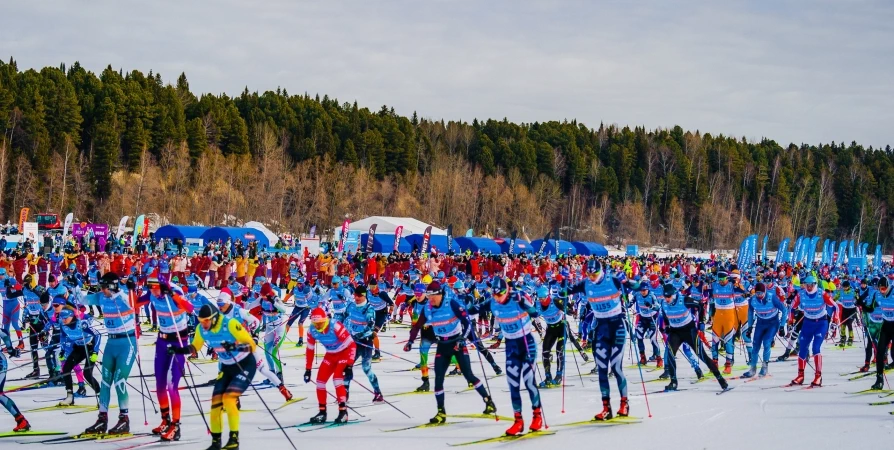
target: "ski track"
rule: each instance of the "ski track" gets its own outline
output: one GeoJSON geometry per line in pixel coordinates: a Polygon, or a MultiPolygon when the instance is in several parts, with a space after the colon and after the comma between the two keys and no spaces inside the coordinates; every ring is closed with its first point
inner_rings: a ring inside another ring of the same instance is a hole
{"type": "MultiPolygon", "coordinates": [[[[735,390],[718,397],[719,388],[715,382],[688,385],[686,391],[647,395],[653,418],[649,419],[638,369],[625,369],[630,397],[631,415],[642,418],[642,424],[556,428],[553,436],[511,442],[513,449],[563,448],[578,445],[584,435],[598,439],[599,444],[626,448],[711,449],[788,449],[797,438],[797,448],[847,448],[856,436],[866,448],[885,448],[894,434],[894,416],[887,414],[891,408],[866,406],[867,396],[848,396],[844,394],[869,388],[873,378],[851,381],[837,374],[853,372],[853,367],[862,363],[863,351],[860,347],[840,349],[824,345],[824,388],[795,393],[760,389],[783,383],[795,375],[794,364],[770,364],[772,379],[743,384],[743,380],[730,381],[735,390]]],[[[408,419],[385,403],[357,410],[372,421],[347,427],[310,433],[286,430],[299,449],[348,442],[392,450],[416,450],[422,441],[431,448],[499,436],[511,423],[489,419],[447,419],[471,421],[451,426],[382,433],[382,429],[402,428],[425,423],[435,412],[434,393],[402,396],[394,406],[412,416],[408,419]]],[[[588,420],[601,409],[601,397],[597,381],[583,370],[582,375],[595,381],[582,383],[572,358],[566,358],[565,387],[542,392],[545,418],[550,425],[588,420]]],[[[257,412],[240,416],[242,448],[290,449],[282,431],[261,431],[257,428],[275,425],[253,390],[242,398],[242,408],[257,412]]],[[[409,369],[412,364],[385,353],[382,361],[372,365],[385,396],[414,390],[419,384],[420,371],[388,372],[409,369]]],[[[294,326],[281,354],[290,358],[284,369],[287,383],[295,397],[307,397],[302,406],[316,406],[314,385],[302,383],[304,348],[294,348],[298,328],[294,326]]],[[[78,433],[94,422],[94,412],[66,416],[61,410],[27,413],[33,429],[78,433]]],[[[445,384],[447,414],[481,414],[484,403],[471,391],[458,396],[454,392],[468,387],[462,377],[446,377],[445,384]]],[[[182,419],[183,442],[177,449],[205,449],[210,441],[201,417],[195,416],[182,419]]],[[[129,388],[131,428],[134,433],[147,432],[161,420],[146,400],[148,426],[144,425],[142,400],[139,391],[129,388]]],[[[418,362],[418,346],[408,353],[401,351],[407,329],[390,329],[381,336],[382,351],[418,362]]],[[[29,409],[28,404],[64,397],[63,386],[9,393],[21,409],[29,409]]],[[[485,372],[500,415],[512,415],[506,377],[492,379],[493,370],[485,363],[485,372]]],[[[365,374],[357,368],[351,390],[354,405],[369,405],[372,396],[359,385],[370,386],[365,374]]],[[[292,406],[276,412],[276,416],[283,425],[305,422],[315,411],[292,406]]],[[[144,374],[152,372],[155,336],[143,336],[139,347],[144,374]]],[[[10,371],[9,378],[21,378],[30,368],[30,357],[11,359],[9,367],[24,366],[10,371]]],[[[281,406],[284,400],[275,388],[257,391],[272,409],[281,406]]],[[[196,384],[208,381],[216,375],[215,364],[204,364],[202,374],[192,366],[196,384]]],[[[678,354],[679,382],[683,383],[695,378],[690,365],[678,354]]],[[[180,391],[183,416],[199,413],[187,390],[180,391]]],[[[9,443],[42,440],[42,436],[0,439],[0,447],[10,448],[9,443]]],[[[619,401],[616,379],[609,378],[613,409],[617,409],[619,401]]],[[[655,380],[660,373],[651,365],[643,367],[644,382],[655,380]]],[[[13,419],[6,412],[0,413],[0,429],[12,429],[13,419]]],[[[94,442],[64,444],[60,448],[97,449],[94,442]]],[[[477,352],[470,351],[474,373],[483,378],[477,352]]],[[[198,389],[206,415],[211,388],[198,389]]],[[[527,393],[522,393],[526,425],[530,420],[530,404],[527,393]]],[[[478,448],[507,448],[506,442],[474,445],[478,448]]],[[[131,445],[151,442],[157,438],[142,437],[126,442],[131,445]]],[[[327,396],[330,421],[337,413],[331,397],[327,396]]],[[[135,365],[130,381],[133,386],[140,386],[135,365]]],[[[648,393],[661,388],[662,383],[646,383],[648,393]]],[[[103,443],[102,448],[115,449],[125,444],[103,443]]],[[[631,365],[629,350],[625,347],[624,365],[631,365]]],[[[505,352],[493,352],[502,367],[505,352]]],[[[773,359],[784,351],[778,344],[773,350],[773,359]]],[[[87,405],[93,398],[76,399],[78,405],[87,405]]],[[[109,415],[113,424],[118,411],[112,408],[109,415]]],[[[814,372],[809,366],[805,375],[811,380],[814,372]]],[[[29,380],[12,383],[20,386],[33,382],[29,380]]],[[[536,375],[538,383],[543,374],[541,367],[536,375]]],[[[258,374],[253,382],[260,383],[264,378],[258,374]]],[[[431,370],[431,387],[434,391],[434,374],[431,370]]],[[[736,353],[737,362],[744,360],[740,352],[736,353]]],[[[350,412],[350,418],[361,418],[357,413],[350,412]]],[[[154,378],[146,380],[154,390],[154,378]]],[[[180,383],[192,382],[187,375],[180,383]]],[[[228,429],[224,418],[224,440],[228,429]]],[[[111,403],[118,403],[113,392],[111,403]]]]}

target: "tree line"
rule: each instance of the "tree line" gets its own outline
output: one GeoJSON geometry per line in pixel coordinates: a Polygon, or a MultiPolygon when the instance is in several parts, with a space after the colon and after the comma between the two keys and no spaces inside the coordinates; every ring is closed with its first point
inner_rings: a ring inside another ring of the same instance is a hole
{"type": "Polygon", "coordinates": [[[593,128],[574,120],[522,123],[491,119],[468,122],[401,116],[386,105],[374,110],[326,96],[294,95],[281,88],[261,93],[247,89],[237,96],[192,93],[185,73],[167,84],[159,73],[116,70],[109,66],[97,74],[76,63],[21,71],[13,59],[0,63],[0,113],[6,120],[0,145],[0,218],[12,221],[20,208],[61,213],[74,212],[77,219],[113,223],[123,215],[151,214],[158,223],[234,225],[241,221],[260,220],[276,231],[306,232],[314,224],[321,231],[340,224],[346,214],[359,218],[369,215],[411,216],[443,226],[502,237],[514,231],[534,239],[555,228],[564,239],[618,243],[661,244],[676,248],[733,248],[748,234],[770,234],[772,243],[801,234],[889,244],[894,228],[888,205],[894,204],[894,163],[890,146],[883,149],[843,143],[781,145],[767,137],[758,141],[673,128],[653,129],[601,124],[593,128]]]}

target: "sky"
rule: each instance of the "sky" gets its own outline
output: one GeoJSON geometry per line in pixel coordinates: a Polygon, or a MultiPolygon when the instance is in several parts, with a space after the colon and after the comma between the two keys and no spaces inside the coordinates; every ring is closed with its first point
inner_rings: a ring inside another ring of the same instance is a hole
{"type": "Polygon", "coordinates": [[[185,71],[193,92],[238,95],[245,88],[261,92],[282,87],[292,94],[323,94],[374,109],[392,105],[399,114],[446,120],[499,119],[521,122],[575,119],[593,128],[601,123],[658,128],[674,127],[759,140],[765,137],[785,145],[856,141],[865,146],[894,145],[894,3],[888,0],[720,1],[420,1],[177,0],[173,1],[44,0],[8,2],[0,18],[0,58],[15,57],[21,70],[77,62],[97,73],[106,67],[159,72],[167,83],[185,71]]]}

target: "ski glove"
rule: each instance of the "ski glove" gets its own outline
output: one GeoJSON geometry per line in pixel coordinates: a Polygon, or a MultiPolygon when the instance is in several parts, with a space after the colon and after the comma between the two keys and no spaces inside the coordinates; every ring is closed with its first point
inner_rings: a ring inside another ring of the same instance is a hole
{"type": "Polygon", "coordinates": [[[91,353],[89,357],[89,361],[92,363],[96,363],[98,359],[98,355],[95,353],[91,353]]]}
{"type": "Polygon", "coordinates": [[[195,353],[195,349],[192,345],[188,345],[184,347],[168,347],[168,354],[178,354],[182,355],[193,354],[195,353]]]}
{"type": "Polygon", "coordinates": [[[303,378],[305,383],[309,383],[311,380],[311,371],[312,370],[308,369],[306,370],[305,371],[304,376],[303,378]]]}
{"type": "Polygon", "coordinates": [[[404,345],[403,349],[406,353],[407,352],[411,351],[412,347],[412,343],[408,342],[404,345]]]}

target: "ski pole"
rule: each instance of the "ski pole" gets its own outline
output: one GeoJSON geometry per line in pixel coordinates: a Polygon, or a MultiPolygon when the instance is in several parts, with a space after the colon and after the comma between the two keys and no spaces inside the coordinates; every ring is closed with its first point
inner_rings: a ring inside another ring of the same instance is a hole
{"type": "MultiPolygon", "coordinates": [[[[488,394],[492,402],[493,395],[489,385],[488,379],[483,365],[483,360],[480,353],[478,353],[478,357],[486,387],[488,394]]],[[[464,347],[465,345],[464,341],[460,340],[456,345],[464,347]]],[[[495,421],[499,422],[499,417],[495,411],[494,414],[495,421]]],[[[436,357],[441,356],[436,353],[436,357]]],[[[509,376],[507,373],[507,377],[509,376]]]]}
{"type": "MultiPolygon", "coordinates": [[[[404,412],[383,398],[383,401],[388,405],[408,418],[413,418],[404,412]]],[[[352,383],[359,385],[368,392],[372,393],[371,394],[375,395],[375,393],[363,384],[360,382],[356,380],[352,380],[352,383]]]]}
{"type": "MultiPolygon", "coordinates": [[[[537,389],[538,384],[536,375],[539,375],[539,368],[535,362],[530,362],[526,360],[522,362],[522,367],[519,373],[519,380],[523,381],[523,371],[525,362],[537,370],[532,370],[533,388],[537,389]]],[[[549,429],[542,400],[541,402],[540,409],[545,429],[549,429]]],[[[529,333],[524,335],[526,350],[530,352],[530,348],[528,344],[528,337],[529,333]]],[[[534,348],[536,352],[536,342],[534,348]]],[[[564,382],[563,384],[563,394],[564,392],[564,382]]],[[[539,389],[538,391],[538,400],[539,398],[539,389]]],[[[507,378],[510,376],[507,373],[507,378]]],[[[543,380],[542,375],[540,380],[543,380]]],[[[536,355],[534,355],[535,359],[536,355]]],[[[507,342],[508,344],[508,337],[507,342]]],[[[508,373],[508,366],[507,371],[508,373]]]]}
{"type": "MultiPolygon", "coordinates": [[[[651,418],[652,416],[648,400],[648,396],[646,388],[641,365],[637,365],[639,373],[641,380],[641,384],[643,391],[645,402],[647,407],[648,417],[651,418]]],[[[625,324],[629,327],[629,322],[628,324],[625,320],[625,324]]],[[[668,355],[672,357],[674,355],[668,355]]]]}
{"type": "MultiPolygon", "coordinates": [[[[297,450],[297,448],[284,428],[276,417],[274,413],[269,407],[266,402],[251,382],[249,379],[249,385],[258,397],[265,408],[270,414],[276,424],[281,430],[287,439],[294,450],[297,450]]],[[[241,372],[245,373],[239,361],[234,359],[234,362],[241,372]]],[[[248,353],[251,355],[251,352],[248,353]]]]}

